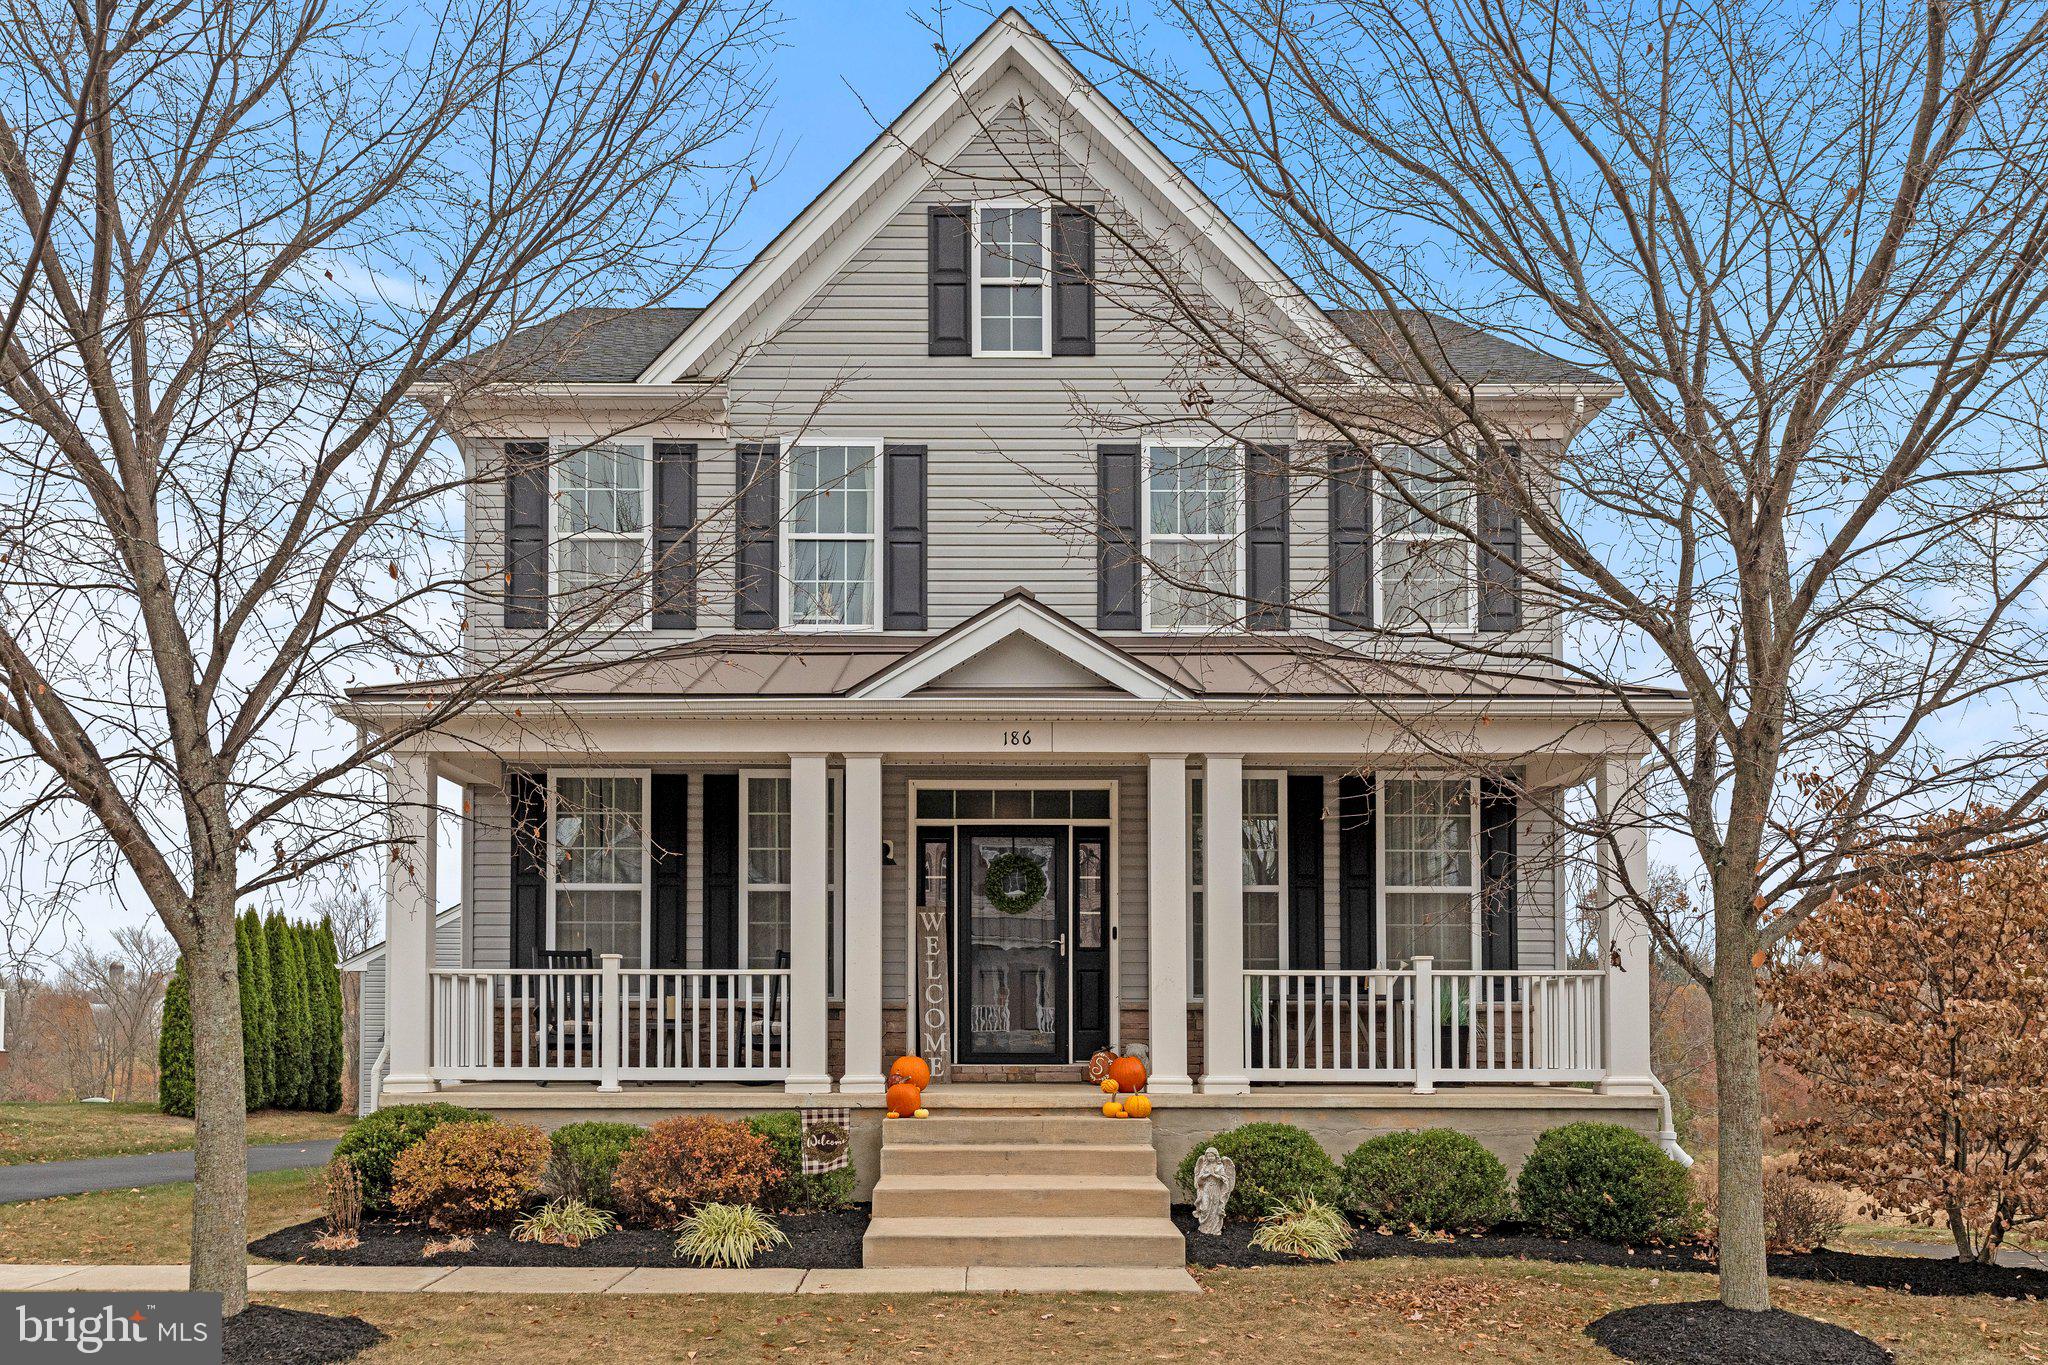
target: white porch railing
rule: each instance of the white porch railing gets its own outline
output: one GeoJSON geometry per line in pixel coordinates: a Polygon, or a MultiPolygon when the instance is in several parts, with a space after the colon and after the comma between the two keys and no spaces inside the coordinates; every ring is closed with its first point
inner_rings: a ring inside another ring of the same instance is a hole
{"type": "Polygon", "coordinates": [[[431,974],[432,1074],[436,1080],[593,1080],[613,1089],[623,1080],[781,1079],[789,1072],[789,971],[622,970],[613,956],[599,969],[432,970],[431,974]]]}
{"type": "Polygon", "coordinates": [[[1603,1028],[1605,973],[1598,971],[1435,971],[1427,958],[1418,958],[1410,969],[1385,971],[1245,971],[1245,1053],[1248,1075],[1253,1081],[1408,1082],[1425,1094],[1439,1081],[1523,1083],[1597,1081],[1605,1075],[1603,1028]]]}

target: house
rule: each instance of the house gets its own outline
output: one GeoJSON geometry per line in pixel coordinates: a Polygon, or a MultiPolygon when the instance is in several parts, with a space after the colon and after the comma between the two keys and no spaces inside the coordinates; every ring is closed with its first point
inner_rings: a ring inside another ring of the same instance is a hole
{"type": "MultiPolygon", "coordinates": [[[[1436,596],[1412,589],[1428,534],[1387,519],[1385,490],[1290,472],[1274,452],[1315,438],[1311,424],[1208,372],[1197,419],[1186,370],[1108,282],[1133,267],[1100,223],[1117,214],[1183,240],[1222,304],[1337,337],[1370,335],[1372,318],[1325,313],[1015,12],[1002,16],[706,308],[574,312],[501,343],[522,376],[449,416],[479,479],[466,523],[476,580],[503,587],[469,613],[470,648],[517,649],[609,566],[652,566],[650,588],[583,657],[401,749],[389,768],[396,832],[417,841],[390,886],[386,1101],[435,1093],[533,1121],[752,1111],[822,1097],[853,1107],[863,1188],[873,1181],[886,1069],[904,1051],[925,1055],[958,1105],[1085,1104],[1084,1065],[1099,1048],[1146,1052],[1160,1170],[1202,1135],[1256,1116],[1302,1123],[1339,1153],[1376,1129],[1459,1125],[1516,1161],[1543,1128],[1581,1117],[1665,1129],[1650,1061],[1649,938],[1610,898],[1590,970],[1569,963],[1565,879],[1540,793],[1590,785],[1624,828],[1605,873],[1643,875],[1639,718],[1682,723],[1683,699],[1648,688],[1621,704],[1541,663],[1564,648],[1560,622],[1524,615],[1512,582],[1465,540],[1436,596]],[[464,819],[460,966],[436,966],[434,843],[418,812],[437,777],[461,784],[464,819]],[[1454,648],[1398,670],[1370,664],[1394,612],[1428,611],[1454,648]],[[1457,636],[1515,641],[1534,661],[1509,678],[1459,667],[1457,636]]],[[[1581,368],[1444,320],[1423,320],[1531,450],[1557,450],[1618,390],[1581,368]]],[[[358,690],[346,714],[370,729],[418,712],[431,686],[358,690]]],[[[1492,546],[1523,553],[1511,523],[1492,546]]]]}
{"type": "MultiPolygon", "coordinates": [[[[366,1115],[377,1108],[377,1089],[386,1070],[385,1031],[387,976],[385,944],[381,940],[339,964],[339,972],[355,978],[352,991],[345,992],[345,999],[352,995],[355,1005],[355,1046],[357,1113],[366,1115]]],[[[461,906],[457,904],[441,909],[434,919],[432,965],[438,969],[454,969],[463,966],[461,906]]]]}

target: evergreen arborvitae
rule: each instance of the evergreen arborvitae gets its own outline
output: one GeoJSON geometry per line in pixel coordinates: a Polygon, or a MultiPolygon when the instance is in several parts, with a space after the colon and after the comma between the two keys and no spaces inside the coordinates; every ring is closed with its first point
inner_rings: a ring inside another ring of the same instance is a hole
{"type": "Polygon", "coordinates": [[[300,958],[298,936],[282,914],[273,910],[264,923],[273,974],[272,993],[276,1011],[275,1054],[277,1061],[272,1104],[278,1108],[305,1109],[310,1065],[306,978],[300,958]]]}
{"type": "Polygon", "coordinates": [[[342,1103],[342,1074],[346,1057],[345,1024],[337,950],[330,922],[324,918],[316,925],[308,926],[314,977],[317,987],[317,1003],[315,1023],[317,1070],[317,1098],[312,1107],[322,1112],[336,1112],[342,1103]]]}
{"type": "Polygon", "coordinates": [[[274,1101],[276,1015],[267,938],[261,921],[252,909],[244,913],[237,921],[237,946],[244,1035],[247,1108],[253,1110],[269,1107],[274,1101]]]}
{"type": "Polygon", "coordinates": [[[162,1010],[159,1047],[159,1106],[163,1113],[189,1118],[194,1117],[196,1097],[189,977],[185,960],[181,956],[166,989],[162,1010]]]}

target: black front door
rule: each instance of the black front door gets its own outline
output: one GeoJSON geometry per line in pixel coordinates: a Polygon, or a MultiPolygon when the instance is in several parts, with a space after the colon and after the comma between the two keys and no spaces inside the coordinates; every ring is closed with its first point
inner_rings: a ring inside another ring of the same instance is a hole
{"type": "Polygon", "coordinates": [[[968,1063],[1068,1061],[1070,843],[1068,829],[1024,826],[962,826],[959,830],[955,926],[959,1059],[968,1063]]]}

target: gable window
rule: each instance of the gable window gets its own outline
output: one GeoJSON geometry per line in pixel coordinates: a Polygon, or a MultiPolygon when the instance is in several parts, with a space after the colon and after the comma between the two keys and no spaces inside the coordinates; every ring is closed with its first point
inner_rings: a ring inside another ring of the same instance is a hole
{"type": "Polygon", "coordinates": [[[792,627],[831,629],[872,629],[877,625],[878,573],[877,531],[880,475],[879,442],[819,442],[792,445],[785,467],[785,506],[787,510],[787,555],[785,622],[792,627]]]}
{"type": "Polygon", "coordinates": [[[1048,251],[1047,211],[1042,207],[1007,204],[980,204],[974,208],[974,294],[976,311],[975,354],[1049,355],[1047,255],[1048,251]]]}
{"type": "Polygon", "coordinates": [[[1234,445],[1148,444],[1145,451],[1145,558],[1150,578],[1143,596],[1144,629],[1165,631],[1218,629],[1238,620],[1243,550],[1238,533],[1240,497],[1239,449],[1234,445]]]}
{"type": "Polygon", "coordinates": [[[1470,484],[1453,469],[1449,453],[1441,448],[1390,447],[1383,454],[1384,469],[1377,481],[1378,524],[1382,529],[1377,541],[1378,569],[1374,577],[1379,600],[1377,618],[1392,630],[1461,632],[1474,630],[1477,592],[1476,548],[1471,530],[1475,501],[1470,484]],[[1389,471],[1400,487],[1389,487],[1389,471]]]}
{"type": "Polygon", "coordinates": [[[646,440],[624,439],[580,445],[559,454],[554,463],[551,582],[569,610],[630,622],[644,620],[649,608],[651,450],[646,440]]]}
{"type": "Polygon", "coordinates": [[[1380,843],[1382,926],[1381,962],[1404,963],[1419,955],[1431,955],[1437,968],[1468,971],[1477,963],[1479,950],[1478,843],[1476,780],[1465,778],[1396,777],[1382,780],[1377,826],[1380,843]]]}
{"type": "MultiPolygon", "coordinates": [[[[1284,842],[1286,786],[1282,773],[1253,773],[1244,775],[1242,802],[1244,905],[1243,959],[1246,970],[1284,970],[1287,941],[1285,846],[1284,842]]],[[[1189,899],[1191,919],[1189,938],[1191,999],[1204,999],[1206,954],[1204,778],[1192,777],[1189,792],[1190,837],[1189,899]]]]}
{"type": "Polygon", "coordinates": [[[629,969],[646,961],[647,782],[644,774],[550,772],[551,818],[549,822],[549,944],[558,951],[588,950],[594,957],[617,952],[629,969]]]}

